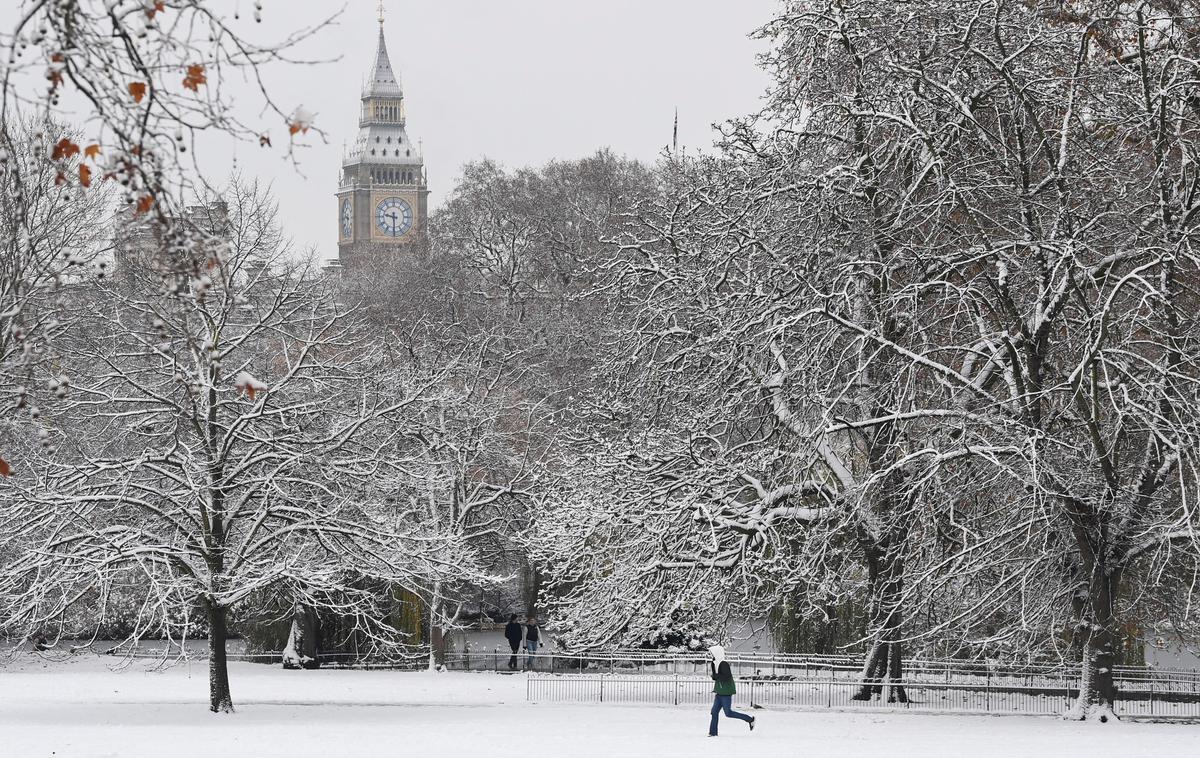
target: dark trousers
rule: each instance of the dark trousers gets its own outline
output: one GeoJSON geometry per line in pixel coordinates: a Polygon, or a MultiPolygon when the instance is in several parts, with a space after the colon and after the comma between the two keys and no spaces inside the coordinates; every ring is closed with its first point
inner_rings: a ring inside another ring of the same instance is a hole
{"type": "Polygon", "coordinates": [[[710,735],[717,735],[719,715],[723,709],[726,717],[739,719],[748,722],[752,720],[752,716],[732,710],[732,696],[720,695],[715,695],[714,702],[711,711],[711,718],[709,732],[710,735]]]}
{"type": "Polygon", "coordinates": [[[517,654],[519,650],[521,642],[520,640],[509,640],[512,656],[510,657],[508,665],[510,669],[514,670],[518,667],[517,654]]]}

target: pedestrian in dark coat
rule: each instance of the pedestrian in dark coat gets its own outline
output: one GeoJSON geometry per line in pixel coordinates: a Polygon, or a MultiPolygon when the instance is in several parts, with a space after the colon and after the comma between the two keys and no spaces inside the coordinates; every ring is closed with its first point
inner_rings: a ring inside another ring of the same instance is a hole
{"type": "Polygon", "coordinates": [[[539,647],[540,637],[538,624],[536,616],[531,615],[527,618],[525,628],[525,645],[527,654],[526,667],[530,669],[534,668],[535,660],[535,656],[539,647]]]}
{"type": "Polygon", "coordinates": [[[736,691],[736,687],[729,664],[725,659],[725,652],[722,646],[713,646],[708,649],[713,658],[711,665],[711,675],[714,682],[714,702],[710,712],[711,716],[709,731],[709,737],[718,736],[718,728],[719,714],[723,711],[727,717],[739,719],[747,722],[751,730],[754,730],[756,718],[752,716],[732,710],[732,698],[736,691]]]}
{"type": "Polygon", "coordinates": [[[510,670],[516,670],[518,665],[517,654],[520,648],[522,640],[522,626],[518,623],[516,614],[511,614],[508,622],[505,627],[504,636],[509,643],[512,654],[508,664],[510,670]]]}

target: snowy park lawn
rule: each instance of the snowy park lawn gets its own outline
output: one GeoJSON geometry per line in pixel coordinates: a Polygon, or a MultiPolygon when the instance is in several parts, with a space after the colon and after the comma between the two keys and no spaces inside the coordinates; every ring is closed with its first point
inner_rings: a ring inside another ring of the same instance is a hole
{"type": "Polygon", "coordinates": [[[528,753],[544,758],[742,756],[901,757],[1076,756],[1167,757],[1200,755],[1200,726],[1136,723],[1086,725],[1050,718],[758,710],[759,727],[751,734],[743,723],[722,721],[722,735],[715,741],[706,737],[707,708],[534,704],[525,702],[525,676],[484,673],[420,673],[385,671],[285,671],[278,667],[243,663],[230,664],[236,715],[215,715],[207,712],[207,675],[203,661],[156,670],[141,660],[117,671],[111,658],[80,654],[67,662],[52,662],[24,653],[18,659],[0,664],[0,756],[7,758],[196,758],[308,757],[365,758],[405,756],[510,756],[528,753]]]}

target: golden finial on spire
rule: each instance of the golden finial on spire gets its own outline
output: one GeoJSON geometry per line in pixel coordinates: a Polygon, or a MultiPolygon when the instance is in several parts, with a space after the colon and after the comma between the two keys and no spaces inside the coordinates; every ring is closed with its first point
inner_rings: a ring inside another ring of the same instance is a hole
{"type": "Polygon", "coordinates": [[[378,20],[381,26],[383,26],[385,20],[384,15],[384,4],[383,0],[380,0],[378,9],[379,15],[378,20]]]}

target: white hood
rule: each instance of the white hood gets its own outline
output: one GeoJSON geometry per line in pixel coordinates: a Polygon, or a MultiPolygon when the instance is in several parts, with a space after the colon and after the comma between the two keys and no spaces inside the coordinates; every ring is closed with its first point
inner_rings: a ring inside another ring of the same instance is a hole
{"type": "Polygon", "coordinates": [[[725,659],[725,651],[722,646],[716,645],[718,646],[712,646],[708,648],[713,657],[713,664],[718,667],[725,659]]]}

